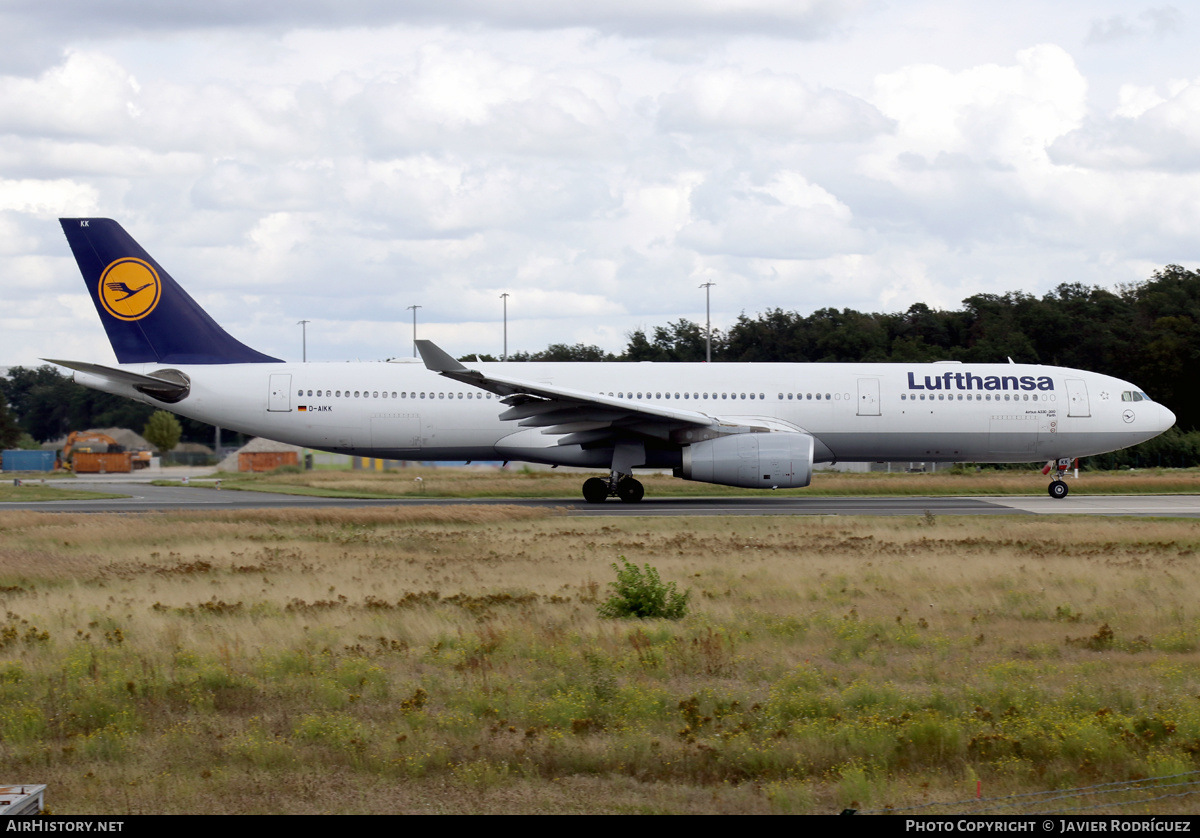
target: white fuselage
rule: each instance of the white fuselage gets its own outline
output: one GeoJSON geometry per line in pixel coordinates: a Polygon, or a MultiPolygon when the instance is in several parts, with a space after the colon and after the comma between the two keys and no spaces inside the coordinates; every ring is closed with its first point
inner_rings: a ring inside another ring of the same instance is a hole
{"type": "MultiPolygon", "coordinates": [[[[912,461],[1024,462],[1090,455],[1123,448],[1154,437],[1174,424],[1174,415],[1126,382],[1096,373],[1039,365],[745,363],[476,363],[469,368],[646,404],[667,406],[743,423],[765,422],[775,429],[803,431],[815,437],[815,461],[912,461]]],[[[511,460],[608,468],[612,453],[556,443],[559,437],[497,418],[506,409],[497,396],[438,375],[416,361],[368,363],[294,363],[171,366],[191,379],[190,394],[177,404],[164,405],[127,387],[78,371],[74,377],[81,384],[143,401],[221,427],[315,449],[408,460],[511,460]]],[[[149,375],[168,367],[160,364],[135,364],[120,369],[149,375]]],[[[671,443],[646,465],[672,466],[671,443]]]]}

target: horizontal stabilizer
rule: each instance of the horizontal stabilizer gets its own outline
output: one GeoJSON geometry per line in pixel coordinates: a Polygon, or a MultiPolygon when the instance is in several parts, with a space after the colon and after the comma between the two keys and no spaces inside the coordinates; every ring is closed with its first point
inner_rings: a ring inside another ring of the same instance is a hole
{"type": "Polygon", "coordinates": [[[174,403],[184,399],[190,390],[190,382],[185,375],[175,370],[163,370],[163,377],[151,376],[91,363],[52,359],[41,359],[51,363],[115,383],[129,386],[141,392],[168,403],[174,403]]]}

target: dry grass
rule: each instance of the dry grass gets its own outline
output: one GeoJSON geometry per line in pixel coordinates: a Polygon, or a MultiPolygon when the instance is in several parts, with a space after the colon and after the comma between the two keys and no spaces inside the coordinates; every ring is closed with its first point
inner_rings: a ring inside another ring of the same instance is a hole
{"type": "MultiPolygon", "coordinates": [[[[222,476],[224,488],[356,497],[539,497],[579,499],[584,474],[553,471],[503,470],[489,467],[447,468],[416,467],[383,472],[345,470],[222,476]]],[[[798,490],[785,490],[781,494],[842,496],[847,495],[1036,495],[1044,493],[1047,480],[1037,468],[1026,471],[967,470],[962,473],[901,474],[816,472],[811,486],[798,490]]],[[[1083,473],[1081,479],[1071,481],[1072,494],[1200,493],[1200,470],[1155,470],[1083,473]]],[[[766,490],[746,490],[685,481],[664,475],[639,475],[649,496],[738,496],[776,494],[766,490]]],[[[209,485],[199,480],[195,485],[209,485]]]]}
{"type": "MultiPolygon", "coordinates": [[[[650,812],[826,812],[969,798],[978,779],[989,796],[1191,771],[1200,747],[1199,525],[1190,521],[1024,518],[568,519],[520,508],[427,507],[409,510],[256,510],[216,514],[93,515],[0,513],[0,760],[13,780],[48,783],[55,812],[650,812]],[[679,622],[602,621],[595,612],[620,554],[693,591],[693,613],[679,622]]],[[[1195,801],[1184,798],[1154,811],[1192,811],[1195,801]]]]}

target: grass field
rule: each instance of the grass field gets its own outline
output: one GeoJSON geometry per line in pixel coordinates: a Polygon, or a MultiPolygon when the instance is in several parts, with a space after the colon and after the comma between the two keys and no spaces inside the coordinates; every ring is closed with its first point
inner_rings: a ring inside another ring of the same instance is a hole
{"type": "MultiPolygon", "coordinates": [[[[382,498],[396,497],[579,498],[584,475],[555,471],[484,468],[440,468],[418,467],[382,472],[346,470],[288,471],[259,474],[221,474],[222,488],[337,497],[382,498]]],[[[778,494],[842,496],[846,495],[979,496],[1044,494],[1048,480],[1039,470],[1019,471],[984,470],[979,472],[907,474],[817,472],[810,487],[774,493],[768,490],[747,490],[686,481],[663,475],[639,475],[648,496],[745,496],[778,494]]],[[[1084,472],[1079,480],[1069,479],[1072,494],[1200,493],[1200,470],[1159,470],[1084,472]]],[[[207,486],[209,482],[197,479],[192,485],[207,486]]]]}
{"type": "Polygon", "coordinates": [[[126,497],[122,494],[102,493],[63,488],[32,482],[28,479],[23,479],[20,486],[14,485],[12,478],[0,483],[0,502],[26,502],[64,500],[93,500],[126,497]]]}
{"type": "MultiPolygon", "coordinates": [[[[223,812],[836,812],[847,806],[870,810],[973,798],[980,783],[985,798],[1194,772],[1200,748],[1200,526],[1191,521],[1138,519],[968,518],[572,519],[516,507],[266,511],[71,516],[0,512],[0,760],[7,782],[45,783],[54,813],[223,812]],[[620,555],[691,591],[691,613],[680,621],[617,621],[597,617],[620,555]]],[[[1196,811],[1195,796],[1113,808],[1120,813],[1196,811]]]]}

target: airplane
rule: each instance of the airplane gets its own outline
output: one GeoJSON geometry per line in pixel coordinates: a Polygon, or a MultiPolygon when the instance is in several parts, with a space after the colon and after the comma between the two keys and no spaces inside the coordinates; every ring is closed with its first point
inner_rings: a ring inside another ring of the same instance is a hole
{"type": "Polygon", "coordinates": [[[67,218],[59,219],[119,363],[115,366],[65,360],[44,359],[72,370],[75,382],[229,429],[309,448],[386,459],[437,461],[520,461],[606,470],[609,477],[589,477],[582,485],[588,503],[641,501],[645,491],[634,469],[668,469],[685,480],[748,488],[795,489],[809,485],[815,464],[844,462],[1047,462],[1050,496],[1061,499],[1069,493],[1062,474],[1075,459],[1132,446],[1169,430],[1176,416],[1132,384],[1106,375],[1065,368],[1029,364],[921,363],[460,363],[429,340],[416,341],[422,359],[355,364],[287,362],[252,349],[223,330],[115,220],[100,218],[67,218]]]}

